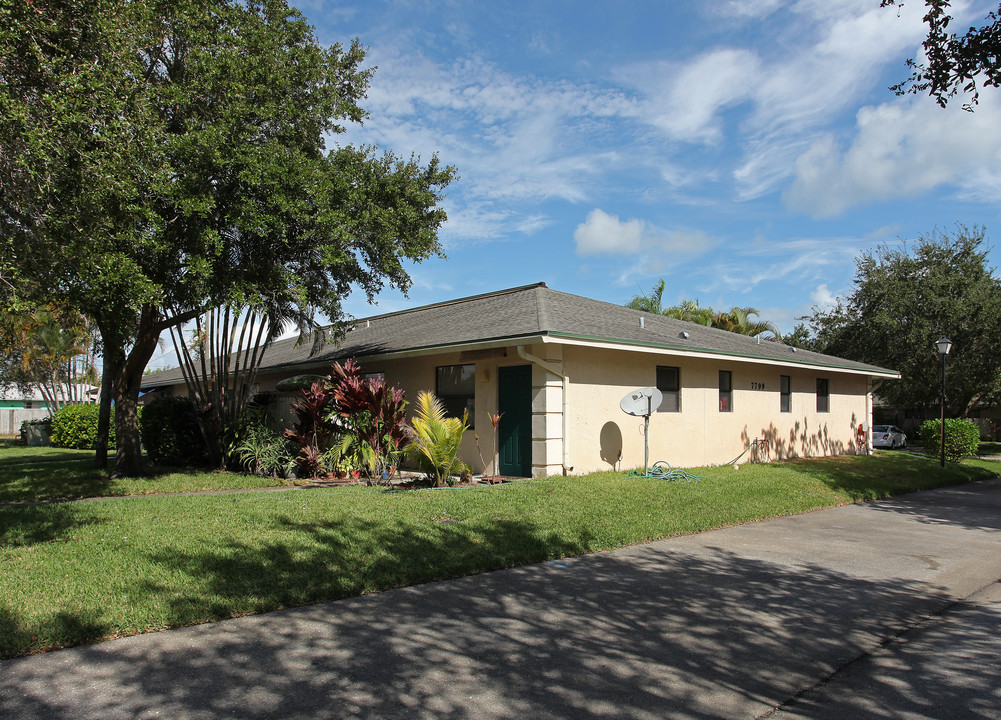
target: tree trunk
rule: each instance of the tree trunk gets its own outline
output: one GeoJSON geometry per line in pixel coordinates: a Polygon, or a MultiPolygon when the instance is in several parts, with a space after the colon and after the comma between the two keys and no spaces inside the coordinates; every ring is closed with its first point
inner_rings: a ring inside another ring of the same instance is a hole
{"type": "Polygon", "coordinates": [[[156,329],[160,316],[158,308],[147,304],[142,311],[139,323],[139,330],[135,343],[128,354],[115,382],[114,393],[116,408],[116,463],[113,477],[125,477],[139,475],[142,470],[141,444],[137,410],[139,393],[145,368],[156,350],[160,331],[156,329]]]}
{"type": "Polygon", "coordinates": [[[137,411],[139,388],[142,377],[141,373],[136,377],[128,377],[123,373],[119,377],[115,390],[116,462],[113,477],[129,477],[139,475],[142,470],[142,453],[137,411]]]}
{"type": "Polygon", "coordinates": [[[967,401],[963,407],[959,416],[963,418],[969,418],[972,411],[981,398],[981,394],[976,394],[967,401]]]}
{"type": "Polygon", "coordinates": [[[100,402],[94,466],[99,469],[105,469],[108,465],[108,454],[110,435],[110,423],[112,403],[118,378],[124,363],[124,347],[119,336],[108,331],[99,323],[99,330],[104,348],[103,357],[100,402]]]}

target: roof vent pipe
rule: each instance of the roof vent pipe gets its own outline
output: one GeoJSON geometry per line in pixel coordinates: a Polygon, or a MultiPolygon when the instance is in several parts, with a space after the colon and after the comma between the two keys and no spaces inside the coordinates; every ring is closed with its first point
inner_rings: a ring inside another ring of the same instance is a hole
{"type": "Polygon", "coordinates": [[[639,319],[639,324],[640,328],[645,328],[645,318],[641,316],[639,319]]]}

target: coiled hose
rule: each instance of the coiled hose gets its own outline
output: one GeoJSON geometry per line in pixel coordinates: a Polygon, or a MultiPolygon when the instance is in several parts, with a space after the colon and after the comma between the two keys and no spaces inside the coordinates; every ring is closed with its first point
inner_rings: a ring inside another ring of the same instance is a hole
{"type": "Polygon", "coordinates": [[[682,469],[673,468],[670,464],[664,461],[658,461],[645,473],[641,472],[637,470],[630,472],[630,476],[639,477],[646,477],[657,478],[672,481],[697,482],[703,476],[696,476],[682,469]]]}

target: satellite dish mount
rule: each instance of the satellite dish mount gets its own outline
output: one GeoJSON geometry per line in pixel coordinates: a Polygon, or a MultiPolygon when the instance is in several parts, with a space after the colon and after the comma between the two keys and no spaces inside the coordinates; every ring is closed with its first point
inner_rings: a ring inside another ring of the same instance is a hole
{"type": "Polygon", "coordinates": [[[644,418],[644,476],[648,474],[649,458],[649,443],[648,434],[650,417],[661,405],[663,398],[661,391],[654,387],[647,387],[630,392],[620,400],[620,408],[626,413],[633,416],[640,416],[644,418]]]}

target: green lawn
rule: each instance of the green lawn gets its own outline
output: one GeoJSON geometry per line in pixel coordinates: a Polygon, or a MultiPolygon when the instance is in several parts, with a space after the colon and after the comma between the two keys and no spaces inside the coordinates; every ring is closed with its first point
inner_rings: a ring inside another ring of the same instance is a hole
{"type": "Polygon", "coordinates": [[[284,484],[280,481],[237,473],[201,471],[182,472],[172,468],[157,468],[147,477],[110,479],[106,472],[96,470],[93,466],[94,451],[28,447],[0,447],[0,503],[9,503],[95,497],[151,494],[265,487],[284,484]]]}
{"type": "MultiPolygon", "coordinates": [[[[1001,464],[975,460],[943,469],[921,456],[897,453],[697,470],[702,481],[682,484],[612,472],[478,488],[392,492],[362,487],[212,495],[118,498],[95,502],[0,507],[0,658],[119,636],[339,598],[416,583],[567,556],[919,489],[998,476],[1001,464]]],[[[47,459],[53,470],[75,459],[47,459]]],[[[158,489],[161,477],[135,481],[158,489]]],[[[40,487],[47,485],[44,472],[33,480],[40,487]]],[[[0,450],[0,466],[11,459],[0,450]]]]}

